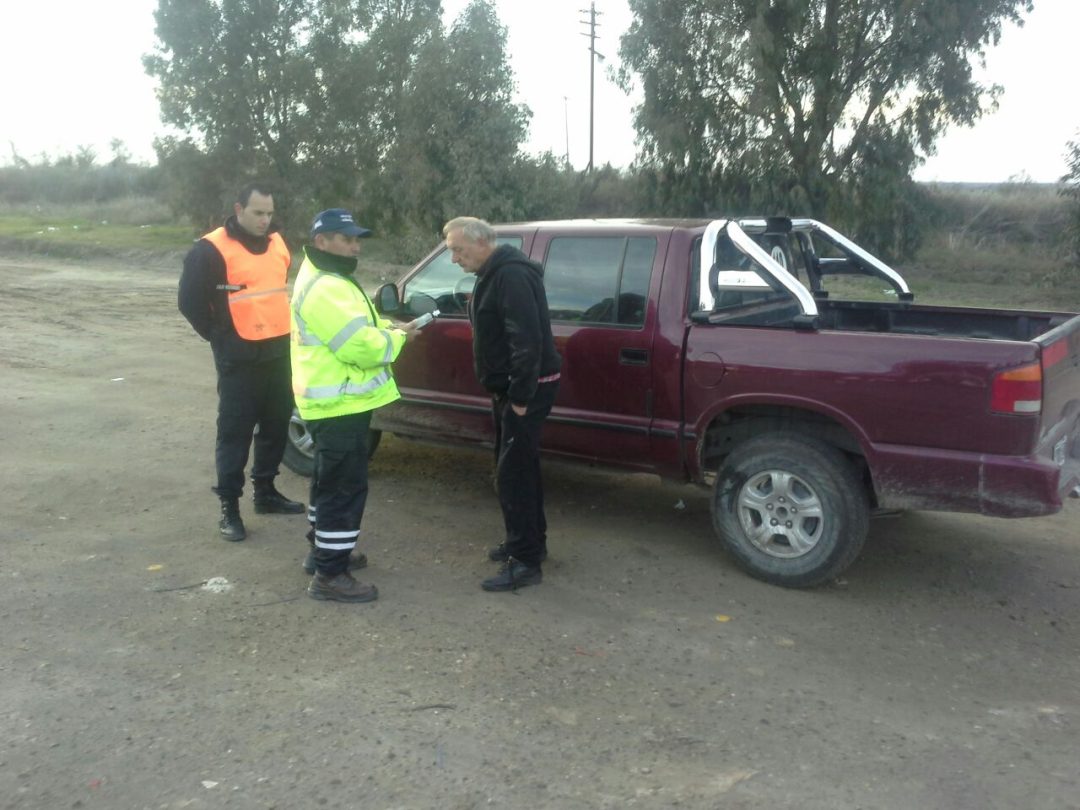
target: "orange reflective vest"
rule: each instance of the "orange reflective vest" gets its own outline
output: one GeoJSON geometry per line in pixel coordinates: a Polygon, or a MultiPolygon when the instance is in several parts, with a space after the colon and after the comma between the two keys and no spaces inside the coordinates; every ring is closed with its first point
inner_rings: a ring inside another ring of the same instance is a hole
{"type": "Polygon", "coordinates": [[[262,340],[288,334],[290,330],[290,313],[287,283],[287,273],[291,256],[279,233],[270,233],[268,250],[262,254],[252,254],[237,240],[229,236],[225,228],[221,227],[204,236],[223,256],[227,272],[227,284],[222,286],[227,290],[230,313],[235,328],[240,337],[249,340],[262,340]]]}

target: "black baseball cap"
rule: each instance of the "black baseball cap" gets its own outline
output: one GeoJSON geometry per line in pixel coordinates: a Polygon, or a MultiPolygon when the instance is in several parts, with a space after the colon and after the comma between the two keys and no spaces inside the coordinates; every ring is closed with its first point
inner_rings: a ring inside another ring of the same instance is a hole
{"type": "Polygon", "coordinates": [[[314,219],[312,223],[310,233],[312,237],[320,233],[339,232],[349,236],[368,237],[373,232],[356,224],[351,213],[347,209],[337,208],[323,210],[314,219]]]}

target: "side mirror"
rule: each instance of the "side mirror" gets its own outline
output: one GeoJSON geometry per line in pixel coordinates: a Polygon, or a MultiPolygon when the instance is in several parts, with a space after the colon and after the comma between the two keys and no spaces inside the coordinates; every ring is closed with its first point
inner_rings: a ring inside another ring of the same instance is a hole
{"type": "Polygon", "coordinates": [[[380,287],[377,292],[374,303],[377,310],[382,314],[386,315],[396,313],[400,308],[401,303],[396,285],[388,283],[380,287]]]}

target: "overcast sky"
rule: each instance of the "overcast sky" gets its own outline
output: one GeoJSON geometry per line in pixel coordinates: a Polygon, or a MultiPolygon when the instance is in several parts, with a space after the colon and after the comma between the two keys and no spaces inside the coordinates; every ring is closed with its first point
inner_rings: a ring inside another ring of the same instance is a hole
{"type": "MultiPolygon", "coordinates": [[[[155,0],[125,0],[103,19],[103,4],[77,0],[52,0],[44,23],[41,6],[24,2],[4,3],[5,44],[0,48],[0,83],[5,114],[0,125],[0,162],[10,164],[12,146],[26,159],[72,152],[80,145],[90,145],[103,160],[108,157],[110,140],[120,138],[136,160],[153,161],[152,139],[165,131],[159,121],[153,82],[143,73],[140,57],[153,48],[155,0]]],[[[1080,0],[1039,0],[1025,27],[1007,29],[999,46],[988,53],[984,80],[1005,86],[999,110],[980,121],[974,129],[952,131],[938,144],[938,153],[916,175],[921,180],[996,182],[1026,175],[1042,183],[1056,180],[1064,173],[1066,141],[1079,137],[1080,109],[1075,82],[1080,73],[1080,0]]],[[[509,33],[508,49],[517,80],[519,98],[534,111],[528,150],[568,154],[574,167],[585,168],[589,149],[589,61],[586,38],[587,0],[496,0],[499,15],[509,33]]],[[[598,0],[599,22],[597,50],[608,58],[596,66],[594,163],[627,166],[635,156],[630,100],[608,79],[608,67],[617,64],[619,36],[631,22],[626,0],[598,0]]],[[[444,0],[448,21],[457,16],[467,0],[444,0]]]]}

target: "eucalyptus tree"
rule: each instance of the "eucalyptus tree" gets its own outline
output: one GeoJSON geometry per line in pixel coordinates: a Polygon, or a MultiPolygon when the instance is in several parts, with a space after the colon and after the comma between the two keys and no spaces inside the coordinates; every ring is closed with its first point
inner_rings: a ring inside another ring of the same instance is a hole
{"type": "Polygon", "coordinates": [[[1070,250],[1070,263],[1074,278],[1080,274],[1080,136],[1078,139],[1067,144],[1066,158],[1067,162],[1067,173],[1061,178],[1062,186],[1059,192],[1072,202],[1068,216],[1067,237],[1070,250]]]}
{"type": "Polygon", "coordinates": [[[527,111],[512,102],[513,80],[504,49],[505,34],[489,1],[474,0],[449,32],[444,31],[440,0],[157,0],[157,49],[143,59],[147,72],[158,79],[162,120],[183,133],[158,141],[159,159],[174,188],[173,195],[199,224],[222,207],[240,176],[266,174],[288,187],[277,205],[298,234],[305,214],[330,204],[357,207],[368,221],[435,220],[453,201],[495,209],[493,193],[524,140],[527,111]]]}
{"type": "Polygon", "coordinates": [[[308,56],[306,46],[315,4],[312,0],[160,0],[155,14],[158,45],[156,52],[143,58],[147,72],[159,80],[158,96],[162,120],[180,130],[197,135],[197,140],[207,151],[228,153],[237,165],[253,167],[267,163],[282,177],[290,176],[299,156],[305,152],[314,134],[308,122],[308,99],[318,88],[316,66],[308,56]]]}
{"type": "Polygon", "coordinates": [[[995,104],[1001,88],[980,83],[972,67],[984,58],[986,48],[998,42],[1004,24],[1022,21],[1033,0],[630,0],[633,22],[621,41],[623,87],[639,83],[644,96],[634,119],[641,147],[640,164],[651,167],[670,183],[674,203],[698,209],[733,203],[780,206],[821,216],[838,206],[845,211],[895,203],[883,189],[908,182],[912,171],[947,127],[971,124],[995,104]]]}
{"type": "Polygon", "coordinates": [[[477,0],[470,4],[445,35],[431,39],[418,55],[414,72],[403,97],[398,140],[388,158],[387,184],[399,211],[426,227],[436,229],[449,218],[464,212],[495,220],[514,219],[522,214],[517,191],[520,146],[526,137],[530,111],[513,100],[514,80],[505,48],[506,32],[489,1],[477,0]]]}

